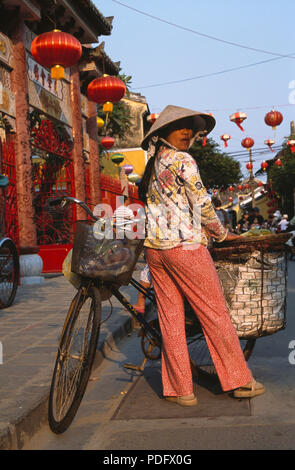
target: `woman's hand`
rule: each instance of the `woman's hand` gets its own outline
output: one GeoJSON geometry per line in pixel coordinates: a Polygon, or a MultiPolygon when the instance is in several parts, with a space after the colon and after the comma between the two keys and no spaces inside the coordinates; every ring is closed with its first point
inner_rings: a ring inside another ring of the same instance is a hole
{"type": "Polygon", "coordinates": [[[238,239],[238,238],[242,238],[241,236],[233,233],[232,232],[228,232],[227,237],[223,240],[226,241],[230,241],[238,239]]]}

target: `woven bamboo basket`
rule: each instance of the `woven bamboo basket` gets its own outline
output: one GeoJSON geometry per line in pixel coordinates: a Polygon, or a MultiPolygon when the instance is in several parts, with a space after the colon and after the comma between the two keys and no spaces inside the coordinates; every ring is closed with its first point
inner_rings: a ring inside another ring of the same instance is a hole
{"type": "Polygon", "coordinates": [[[285,328],[286,320],[287,259],[285,244],[291,234],[285,233],[283,234],[272,234],[258,237],[238,238],[232,241],[214,245],[211,252],[221,284],[231,319],[240,338],[256,338],[274,333],[285,328]]]}

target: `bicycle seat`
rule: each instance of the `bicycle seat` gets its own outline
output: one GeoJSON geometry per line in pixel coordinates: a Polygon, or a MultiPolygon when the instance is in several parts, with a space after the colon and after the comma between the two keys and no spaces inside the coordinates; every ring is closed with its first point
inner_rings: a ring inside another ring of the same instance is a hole
{"type": "Polygon", "coordinates": [[[8,177],[2,174],[0,174],[0,187],[2,188],[6,188],[8,186],[9,182],[9,181],[8,177]]]}

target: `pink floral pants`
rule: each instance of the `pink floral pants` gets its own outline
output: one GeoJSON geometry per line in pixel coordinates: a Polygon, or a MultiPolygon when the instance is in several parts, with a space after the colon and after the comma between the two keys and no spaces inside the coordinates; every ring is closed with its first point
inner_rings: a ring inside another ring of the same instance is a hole
{"type": "Polygon", "coordinates": [[[159,319],[163,342],[162,347],[162,379],[164,396],[180,396],[193,393],[193,384],[185,332],[184,296],[188,300],[199,319],[223,390],[228,391],[240,387],[252,380],[252,375],[243,356],[238,337],[229,315],[218,276],[211,256],[206,247],[200,245],[197,249],[189,250],[178,247],[166,250],[159,250],[146,248],[146,257],[152,278],[157,303],[159,319]]]}

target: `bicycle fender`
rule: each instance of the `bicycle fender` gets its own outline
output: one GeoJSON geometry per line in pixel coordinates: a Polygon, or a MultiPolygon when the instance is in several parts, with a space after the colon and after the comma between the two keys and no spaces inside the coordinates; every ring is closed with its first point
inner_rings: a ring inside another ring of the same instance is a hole
{"type": "Polygon", "coordinates": [[[4,243],[4,242],[8,241],[12,243],[15,247],[16,249],[16,245],[15,243],[11,238],[7,237],[0,239],[0,248],[4,243]]]}

